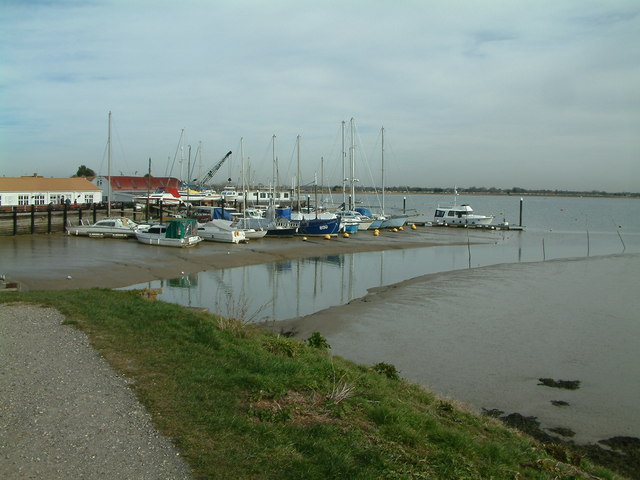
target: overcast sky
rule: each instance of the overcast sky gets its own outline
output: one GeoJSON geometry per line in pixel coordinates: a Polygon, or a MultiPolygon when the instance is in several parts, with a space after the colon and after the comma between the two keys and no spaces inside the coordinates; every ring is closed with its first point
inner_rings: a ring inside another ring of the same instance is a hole
{"type": "Polygon", "coordinates": [[[153,175],[182,175],[191,163],[196,178],[232,149],[233,156],[214,178],[221,183],[228,177],[240,182],[240,137],[252,180],[270,183],[274,134],[280,180],[290,182],[296,170],[296,136],[300,134],[300,158],[303,184],[313,181],[314,172],[328,184],[342,183],[341,122],[345,120],[348,145],[350,118],[355,118],[357,176],[364,185],[380,186],[380,127],[385,127],[385,185],[441,186],[486,186],[640,192],[640,0],[565,0],[277,1],[208,0],[163,1],[0,0],[0,175],[71,176],[81,164],[107,175],[108,111],[112,112],[112,174],[145,174],[151,157],[153,175]],[[178,148],[183,130],[183,154],[178,148]],[[200,144],[204,155],[195,156],[200,144]]]}

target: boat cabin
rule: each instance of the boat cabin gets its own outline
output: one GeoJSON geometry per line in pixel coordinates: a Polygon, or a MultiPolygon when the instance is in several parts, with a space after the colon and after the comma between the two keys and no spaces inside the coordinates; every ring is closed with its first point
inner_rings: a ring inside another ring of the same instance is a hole
{"type": "Polygon", "coordinates": [[[436,219],[441,218],[446,219],[446,217],[455,218],[462,218],[467,216],[473,214],[472,208],[468,205],[461,205],[453,207],[447,207],[437,208],[435,214],[436,219]]]}

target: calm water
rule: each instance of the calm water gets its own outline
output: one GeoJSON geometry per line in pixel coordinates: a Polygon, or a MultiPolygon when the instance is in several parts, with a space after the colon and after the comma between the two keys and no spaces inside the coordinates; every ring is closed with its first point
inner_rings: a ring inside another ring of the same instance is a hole
{"type": "MultiPolygon", "coordinates": [[[[525,232],[481,231],[456,229],[461,241],[480,242],[484,245],[448,246],[339,255],[212,271],[175,279],[152,282],[151,287],[164,289],[160,299],[185,305],[207,308],[214,312],[226,314],[245,309],[254,321],[282,320],[307,315],[332,306],[345,304],[366,294],[368,289],[392,284],[423,275],[468,268],[507,263],[533,262],[556,259],[640,252],[640,199],[612,199],[535,197],[525,199],[523,217],[531,219],[525,232]],[[624,219],[623,212],[631,212],[624,219]]],[[[491,213],[517,224],[520,197],[483,197],[459,197],[459,202],[469,202],[478,212],[491,213]]],[[[451,197],[407,196],[407,210],[413,203],[419,211],[431,212],[437,203],[446,203],[451,197]]],[[[402,207],[403,196],[395,195],[385,200],[387,205],[402,207]]],[[[140,288],[144,285],[134,285],[130,288],[140,288]]]]}
{"type": "MultiPolygon", "coordinates": [[[[395,364],[404,376],[479,408],[495,408],[539,417],[544,427],[572,427],[578,441],[592,441],[616,435],[640,436],[640,368],[637,353],[640,270],[640,199],[614,199],[526,197],[524,201],[524,232],[473,231],[459,230],[459,235],[485,244],[452,246],[341,255],[214,271],[151,283],[151,287],[163,287],[162,300],[193,306],[201,306],[225,315],[243,312],[254,321],[297,319],[286,323],[304,332],[318,329],[327,337],[334,353],[368,365],[382,361],[395,364]],[[576,392],[537,386],[539,377],[582,381],[582,387],[576,392]],[[366,295],[371,288],[391,285],[415,278],[358,305],[353,316],[348,302],[366,295]],[[562,408],[551,405],[550,400],[567,400],[571,406],[562,408]],[[328,315],[321,311],[334,306],[328,315]]],[[[520,197],[459,197],[458,203],[470,203],[478,213],[491,213],[514,224],[518,222],[520,197]]],[[[395,207],[432,212],[437,203],[449,203],[450,197],[393,195],[386,198],[387,211],[395,207]]]]}

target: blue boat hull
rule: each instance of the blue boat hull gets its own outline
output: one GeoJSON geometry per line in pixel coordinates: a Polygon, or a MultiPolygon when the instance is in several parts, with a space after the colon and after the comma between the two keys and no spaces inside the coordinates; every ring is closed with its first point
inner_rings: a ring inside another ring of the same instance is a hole
{"type": "Polygon", "coordinates": [[[334,219],[319,219],[301,220],[298,225],[297,235],[314,236],[337,235],[340,225],[340,221],[339,217],[334,219]]]}

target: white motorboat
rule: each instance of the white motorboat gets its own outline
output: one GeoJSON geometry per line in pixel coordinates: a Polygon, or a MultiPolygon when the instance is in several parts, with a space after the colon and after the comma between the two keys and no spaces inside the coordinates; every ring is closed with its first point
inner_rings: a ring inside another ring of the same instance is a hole
{"type": "Polygon", "coordinates": [[[178,190],[171,187],[167,187],[146,195],[138,195],[133,197],[133,201],[140,203],[150,202],[151,203],[157,203],[161,202],[165,204],[174,205],[178,205],[184,203],[182,198],[178,190]]]}
{"type": "Polygon", "coordinates": [[[248,241],[244,232],[231,226],[231,221],[218,219],[213,219],[205,223],[199,224],[197,229],[198,233],[204,240],[236,244],[248,241]]]}
{"type": "Polygon", "coordinates": [[[204,239],[198,235],[197,222],[193,219],[175,219],[163,224],[153,225],[146,229],[137,231],[135,236],[139,242],[143,244],[178,247],[188,247],[196,245],[204,239]]]}
{"type": "Polygon", "coordinates": [[[126,217],[111,217],[100,220],[93,224],[73,226],[67,227],[67,232],[69,235],[84,236],[99,238],[109,237],[114,238],[124,238],[135,237],[137,231],[148,226],[138,224],[126,217]]]}
{"type": "Polygon", "coordinates": [[[351,211],[348,210],[344,211],[335,212],[341,217],[341,224],[342,222],[341,230],[350,233],[361,231],[368,230],[373,223],[373,219],[357,211],[351,211]]]}
{"type": "Polygon", "coordinates": [[[495,217],[491,215],[485,215],[475,214],[471,206],[465,204],[460,205],[446,206],[444,207],[438,206],[435,211],[433,224],[440,225],[450,225],[454,226],[463,225],[490,225],[495,217]]]}

